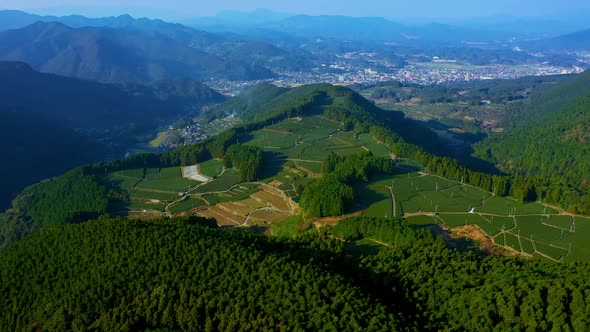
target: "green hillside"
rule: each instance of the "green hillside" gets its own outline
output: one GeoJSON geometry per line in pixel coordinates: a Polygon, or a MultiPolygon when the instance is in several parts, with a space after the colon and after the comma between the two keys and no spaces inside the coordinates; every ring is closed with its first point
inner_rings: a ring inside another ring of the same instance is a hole
{"type": "Polygon", "coordinates": [[[255,59],[225,58],[194,47],[200,37],[191,42],[191,34],[199,35],[198,31],[180,27],[143,27],[119,26],[111,29],[103,26],[73,28],[62,23],[39,21],[23,28],[0,32],[0,59],[27,62],[35,69],[56,74],[111,83],[146,82],[150,83],[158,80],[185,77],[197,80],[202,80],[212,77],[223,79],[262,79],[275,76],[273,72],[258,63],[255,59]],[[179,40],[164,35],[179,36],[179,40]]]}
{"type": "Polygon", "coordinates": [[[590,81],[590,72],[583,74],[575,79],[561,84],[544,92],[533,100],[530,105],[526,105],[520,114],[515,115],[515,126],[504,134],[492,136],[476,145],[476,156],[492,161],[504,170],[516,174],[522,174],[540,176],[562,180],[577,185],[590,181],[590,173],[589,140],[588,136],[590,117],[590,91],[587,86],[590,81]]]}
{"type": "Polygon", "coordinates": [[[25,63],[15,62],[0,62],[0,131],[3,135],[0,144],[4,157],[0,167],[0,211],[4,211],[19,192],[29,185],[46,178],[59,175],[76,166],[121,156],[132,146],[149,134],[161,123],[165,123],[186,115],[189,109],[202,105],[224,101],[224,97],[203,84],[187,79],[160,81],[151,86],[132,84],[123,85],[105,84],[37,72],[25,63]]]}
{"type": "Polygon", "coordinates": [[[588,265],[561,266],[493,257],[486,258],[446,248],[441,240],[397,220],[358,218],[343,220],[333,230],[323,234],[313,231],[295,239],[268,238],[245,230],[220,230],[208,227],[209,221],[193,218],[180,220],[134,221],[123,219],[104,219],[81,224],[46,228],[0,254],[0,289],[5,296],[0,298],[0,330],[13,331],[40,329],[47,331],[86,330],[167,330],[184,331],[207,330],[269,330],[390,331],[526,329],[550,330],[567,328],[580,332],[588,328],[588,265]]]}
{"type": "Polygon", "coordinates": [[[323,330],[338,331],[511,330],[516,329],[585,331],[590,326],[588,306],[588,220],[535,202],[540,199],[574,209],[588,208],[581,200],[585,192],[540,178],[492,175],[469,170],[451,158],[433,155],[417,144],[427,136],[418,136],[416,124],[390,111],[383,111],[347,88],[318,84],[281,93],[275,100],[289,93],[298,97],[287,98],[266,111],[266,118],[242,124],[200,143],[160,154],[147,154],[81,167],[59,177],[32,186],[18,196],[9,212],[0,215],[0,293],[0,330],[203,330],[323,330]],[[532,259],[498,257],[483,249],[472,239],[451,236],[459,226],[483,237],[503,253],[532,259]],[[568,194],[554,196],[556,187],[568,194]],[[182,177],[186,171],[197,177],[182,177]]]}

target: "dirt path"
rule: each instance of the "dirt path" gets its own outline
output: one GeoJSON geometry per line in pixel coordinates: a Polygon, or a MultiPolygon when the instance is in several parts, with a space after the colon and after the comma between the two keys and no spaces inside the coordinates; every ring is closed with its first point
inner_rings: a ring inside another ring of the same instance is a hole
{"type": "Polygon", "coordinates": [[[384,246],[388,248],[393,248],[393,246],[387,243],[377,240],[373,238],[366,237],[365,239],[371,242],[373,242],[380,245],[384,246]]]}
{"type": "Polygon", "coordinates": [[[391,187],[387,186],[388,190],[389,190],[392,202],[392,217],[396,217],[396,203],[395,196],[393,191],[393,187],[391,187]]]}

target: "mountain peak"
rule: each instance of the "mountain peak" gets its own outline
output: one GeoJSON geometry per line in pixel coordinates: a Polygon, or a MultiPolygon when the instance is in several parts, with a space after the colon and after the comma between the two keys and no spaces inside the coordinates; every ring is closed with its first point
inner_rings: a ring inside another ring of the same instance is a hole
{"type": "Polygon", "coordinates": [[[49,30],[54,31],[67,31],[72,30],[72,28],[60,22],[54,21],[38,21],[28,26],[24,28],[24,29],[36,31],[45,31],[49,30]]]}

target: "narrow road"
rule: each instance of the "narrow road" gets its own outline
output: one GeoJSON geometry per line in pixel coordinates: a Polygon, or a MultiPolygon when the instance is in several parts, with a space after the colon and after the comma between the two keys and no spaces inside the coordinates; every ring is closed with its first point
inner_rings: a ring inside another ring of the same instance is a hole
{"type": "Polygon", "coordinates": [[[393,187],[391,187],[387,186],[388,190],[389,190],[392,202],[392,217],[396,218],[396,202],[395,197],[393,191],[393,187]]]}

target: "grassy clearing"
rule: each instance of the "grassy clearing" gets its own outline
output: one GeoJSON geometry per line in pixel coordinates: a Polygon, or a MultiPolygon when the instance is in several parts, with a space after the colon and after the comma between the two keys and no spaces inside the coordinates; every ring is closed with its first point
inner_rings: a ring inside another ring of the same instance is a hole
{"type": "Polygon", "coordinates": [[[137,185],[139,183],[143,180],[142,179],[136,178],[126,177],[116,174],[112,174],[107,177],[107,181],[115,188],[122,190],[130,191],[134,189],[137,185]]]}
{"type": "Polygon", "coordinates": [[[215,179],[199,187],[190,193],[192,194],[212,192],[218,192],[228,190],[233,186],[241,182],[238,173],[233,169],[228,169],[221,175],[215,179]]]}
{"type": "Polygon", "coordinates": [[[271,226],[272,235],[279,237],[293,237],[297,235],[306,230],[305,224],[303,218],[299,215],[287,219],[280,222],[274,223],[271,226]]]}
{"type": "Polygon", "coordinates": [[[537,203],[525,203],[527,204],[520,203],[510,198],[494,196],[487,199],[481,207],[476,207],[476,212],[488,213],[502,215],[518,215],[541,214],[549,214],[558,213],[555,210],[537,203]]]}
{"type": "Polygon", "coordinates": [[[251,187],[249,186],[247,187],[243,184],[233,188],[229,191],[212,194],[208,194],[200,196],[205,200],[211,205],[227,202],[235,202],[244,200],[248,198],[259,190],[256,186],[251,187]]]}
{"type": "Polygon", "coordinates": [[[128,209],[133,210],[153,210],[161,212],[163,212],[166,206],[166,204],[162,203],[150,203],[140,200],[132,200],[129,206],[128,205],[128,209]]]}
{"type": "Polygon", "coordinates": [[[188,197],[182,201],[178,202],[173,205],[169,207],[170,212],[174,213],[174,214],[191,210],[191,209],[203,206],[207,205],[206,204],[202,199],[194,197],[188,197]]]}
{"type": "Polygon", "coordinates": [[[139,168],[137,169],[133,169],[118,171],[114,173],[114,175],[122,177],[127,177],[139,179],[143,179],[145,174],[144,175],[144,170],[143,168],[139,168]]]}
{"type": "MultiPolygon", "coordinates": [[[[268,126],[261,130],[251,133],[250,139],[245,144],[257,146],[274,155],[275,159],[283,159],[287,158],[296,160],[311,161],[321,161],[325,159],[326,155],[333,152],[339,155],[348,155],[358,153],[367,150],[363,146],[363,142],[354,137],[353,133],[340,132],[341,124],[318,116],[308,116],[300,119],[294,118],[284,120],[276,124],[268,126]]],[[[319,173],[318,165],[308,169],[319,173]]],[[[375,141],[371,144],[378,145],[375,141]]]]}
{"type": "Polygon", "coordinates": [[[573,224],[574,220],[574,218],[570,216],[562,215],[564,216],[551,216],[543,222],[546,224],[552,226],[569,231],[572,230],[575,225],[573,224]]]}
{"type": "MultiPolygon", "coordinates": [[[[560,215],[553,209],[538,203],[519,203],[510,198],[498,197],[482,190],[433,176],[416,173],[406,173],[387,178],[382,178],[357,187],[358,200],[356,209],[362,209],[365,215],[379,217],[391,214],[391,201],[386,186],[393,186],[397,206],[398,216],[415,213],[434,214],[448,227],[456,227],[466,225],[475,225],[500,245],[510,247],[517,251],[540,256],[545,255],[562,261],[587,261],[590,256],[590,219],[560,215]]],[[[409,222],[419,225],[426,225],[436,223],[433,217],[420,215],[407,218],[409,222]]],[[[410,161],[402,161],[407,165],[410,161]]]]}
{"type": "Polygon", "coordinates": [[[137,186],[137,188],[148,190],[172,192],[183,192],[198,184],[199,182],[192,180],[183,178],[180,167],[172,167],[168,168],[159,169],[155,168],[149,168],[145,170],[145,180],[140,182],[137,186]]]}
{"type": "Polygon", "coordinates": [[[357,139],[375,155],[380,156],[389,156],[391,152],[390,152],[388,147],[383,144],[379,143],[369,134],[360,134],[357,139]]]}
{"type": "Polygon", "coordinates": [[[218,177],[216,176],[220,175],[223,169],[223,165],[221,160],[213,159],[210,160],[199,164],[200,173],[211,178],[218,177]]]}
{"type": "Polygon", "coordinates": [[[144,191],[140,189],[135,189],[137,190],[130,191],[130,197],[133,199],[156,200],[165,201],[171,202],[179,198],[178,194],[172,194],[156,192],[144,191]]]}
{"type": "Polygon", "coordinates": [[[392,202],[390,192],[385,186],[388,180],[383,180],[381,181],[372,182],[369,184],[357,187],[357,196],[355,200],[358,210],[364,210],[362,215],[372,217],[392,217],[392,202]]]}
{"type": "Polygon", "coordinates": [[[540,216],[518,216],[516,219],[516,227],[512,232],[520,232],[520,236],[530,239],[534,241],[539,241],[551,244],[569,235],[569,232],[550,227],[543,224],[547,218],[540,216]]]}
{"type": "Polygon", "coordinates": [[[443,220],[444,224],[449,227],[454,227],[468,225],[479,225],[490,224],[486,219],[479,215],[475,214],[451,214],[447,215],[441,214],[439,217],[443,220]]]}

